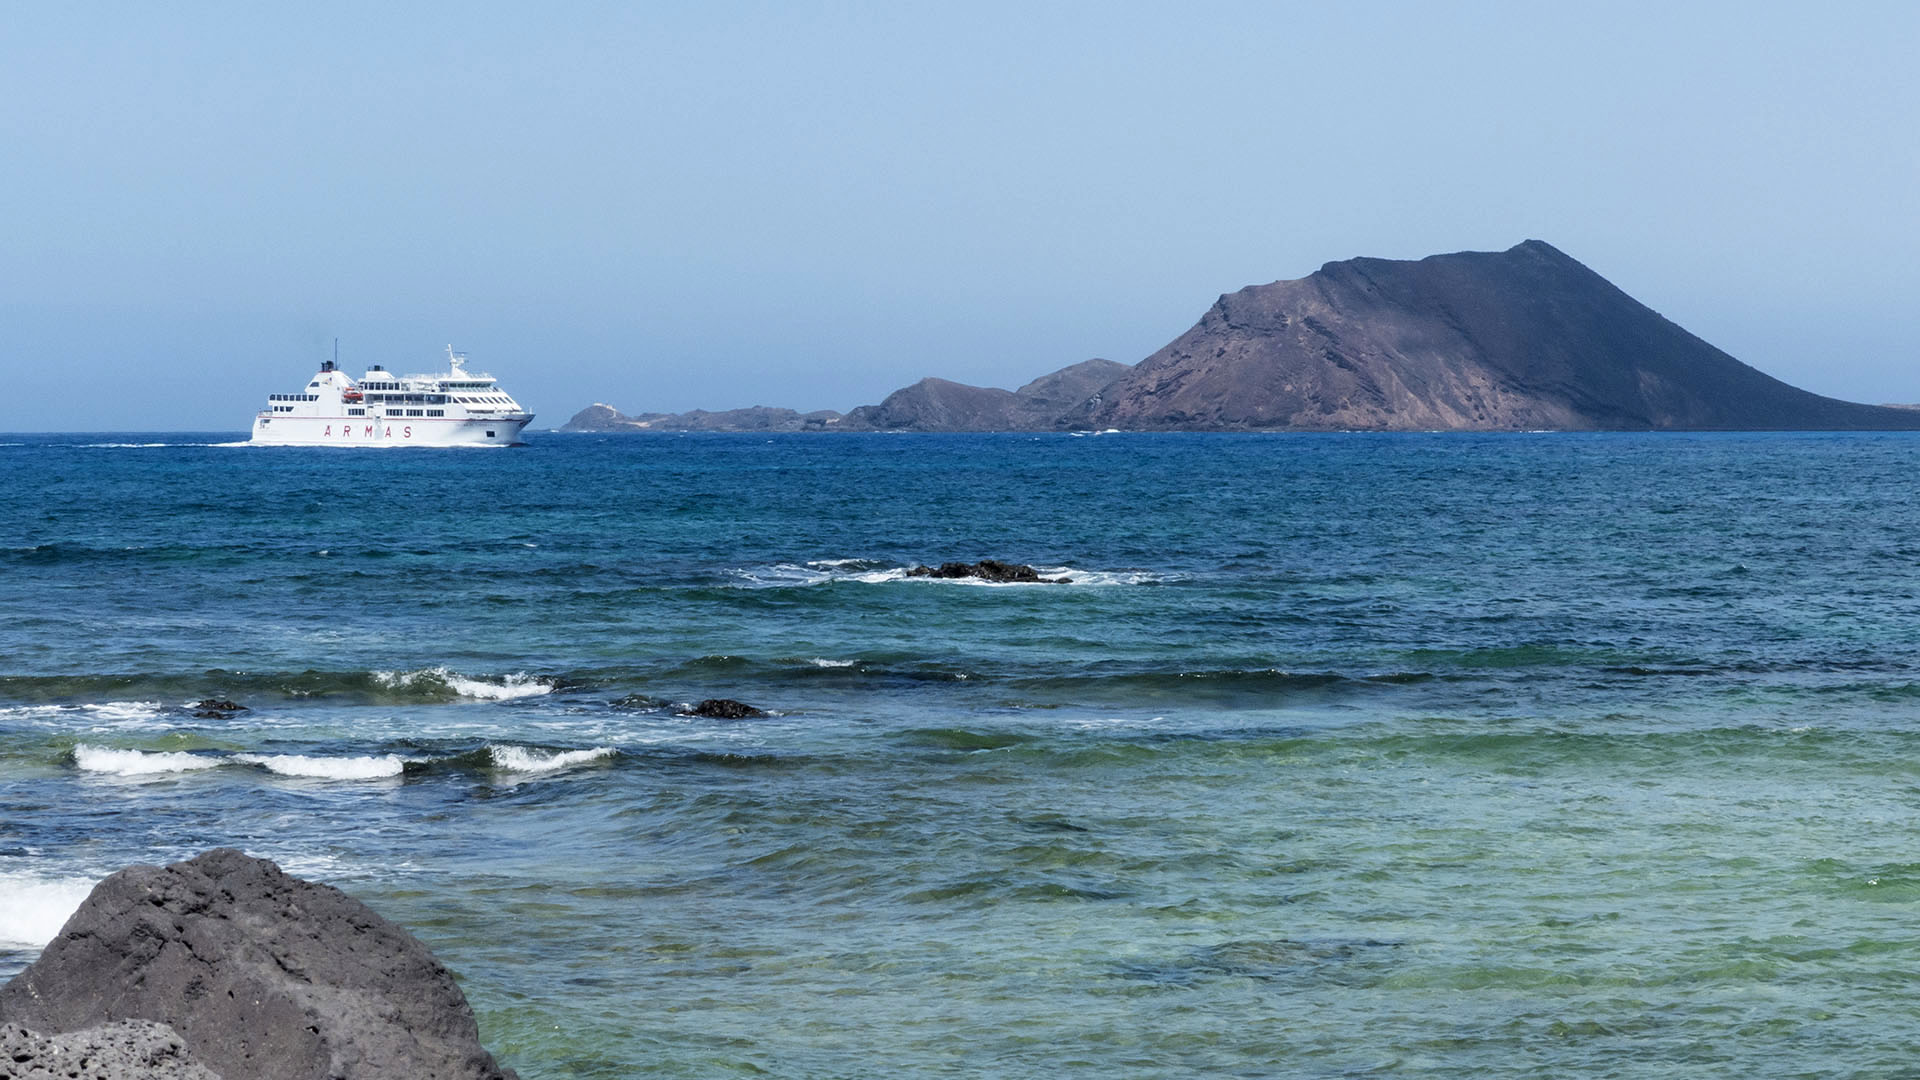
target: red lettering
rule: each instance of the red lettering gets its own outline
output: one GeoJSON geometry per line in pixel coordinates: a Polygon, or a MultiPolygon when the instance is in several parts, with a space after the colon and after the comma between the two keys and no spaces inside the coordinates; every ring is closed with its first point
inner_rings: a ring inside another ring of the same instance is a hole
{"type": "Polygon", "coordinates": [[[327,436],[331,436],[331,428],[330,423],[323,432],[323,435],[327,436]]]}
{"type": "Polygon", "coordinates": [[[409,438],[411,437],[411,426],[409,425],[403,427],[403,436],[409,438]]]}
{"type": "Polygon", "coordinates": [[[384,433],[384,437],[390,438],[392,435],[391,426],[386,426],[384,433]]]}
{"type": "Polygon", "coordinates": [[[371,425],[367,425],[364,430],[364,434],[370,437],[374,435],[375,431],[374,427],[371,425]]]}

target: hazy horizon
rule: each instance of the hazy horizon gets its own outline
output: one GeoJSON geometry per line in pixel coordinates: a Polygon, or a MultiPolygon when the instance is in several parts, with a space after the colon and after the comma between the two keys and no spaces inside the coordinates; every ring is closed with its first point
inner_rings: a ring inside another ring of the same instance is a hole
{"type": "Polygon", "coordinates": [[[927,376],[1008,388],[1093,356],[1134,364],[1186,330],[1219,295],[1356,256],[1407,258],[1546,240],[1681,326],[1763,372],[1816,393],[1867,403],[1920,402],[1909,310],[1920,279],[1920,158],[1907,133],[1920,102],[1909,46],[1920,37],[1920,9],[1861,3],[1822,15],[1727,3],[1566,11],[1515,4],[1327,10],[1258,4],[797,8],[775,5],[571,5],[537,12],[504,5],[335,6],[322,9],[17,8],[0,46],[7,215],[0,266],[0,369],[25,405],[0,430],[244,430],[268,393],[293,390],[339,341],[343,367],[436,370],[450,341],[554,427],[596,400],[633,414],[767,405],[846,411],[927,376]]]}

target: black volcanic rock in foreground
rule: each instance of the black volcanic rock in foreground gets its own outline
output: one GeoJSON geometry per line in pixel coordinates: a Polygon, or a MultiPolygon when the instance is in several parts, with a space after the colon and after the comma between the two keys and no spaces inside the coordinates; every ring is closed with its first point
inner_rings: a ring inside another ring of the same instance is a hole
{"type": "Polygon", "coordinates": [[[1197,325],[1059,421],[1062,427],[1227,430],[1641,430],[1920,429],[1920,416],[1898,410],[1843,402],[1802,391],[1751,368],[1657,314],[1544,241],[1529,240],[1503,253],[1466,252],[1405,261],[1364,258],[1329,264],[1306,278],[1250,287],[1222,297],[1197,325]]]}
{"type": "Polygon", "coordinates": [[[103,880],[40,957],[0,990],[0,1020],[43,1034],[65,1034],[128,1019],[154,1020],[177,1031],[193,1061],[227,1080],[362,1078],[421,1080],[510,1080],[481,1045],[473,1015],[449,972],[412,935],[336,889],[288,876],[272,863],[229,849],[218,849],[167,867],[135,866],[103,880]]]}

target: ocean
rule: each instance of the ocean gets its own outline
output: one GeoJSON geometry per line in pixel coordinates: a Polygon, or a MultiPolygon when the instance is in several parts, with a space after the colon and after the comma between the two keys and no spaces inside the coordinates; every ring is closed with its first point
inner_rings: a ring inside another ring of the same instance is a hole
{"type": "Polygon", "coordinates": [[[27,964],[101,875],[229,844],[348,891],[414,932],[459,976],[492,1051],[524,1077],[1911,1076],[1920,1055],[1920,534],[1914,434],[1572,434],[536,436],[512,452],[248,448],[234,434],[0,436],[0,979],[27,964]],[[907,578],[909,566],[984,557],[1029,563],[1070,584],[1002,585],[907,578]],[[703,698],[740,699],[768,715],[727,721],[685,715],[703,698]]]}

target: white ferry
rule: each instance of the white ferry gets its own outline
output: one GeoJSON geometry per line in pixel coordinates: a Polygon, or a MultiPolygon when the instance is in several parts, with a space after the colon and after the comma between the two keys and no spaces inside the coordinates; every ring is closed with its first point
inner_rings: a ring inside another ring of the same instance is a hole
{"type": "Polygon", "coordinates": [[[268,406],[255,416],[250,443],[275,445],[324,446],[499,446],[522,445],[521,433],[534,417],[499,386],[492,376],[464,371],[465,355],[448,346],[449,369],[444,373],[398,376],[375,364],[357,382],[327,360],[301,393],[269,395],[268,406]]]}

